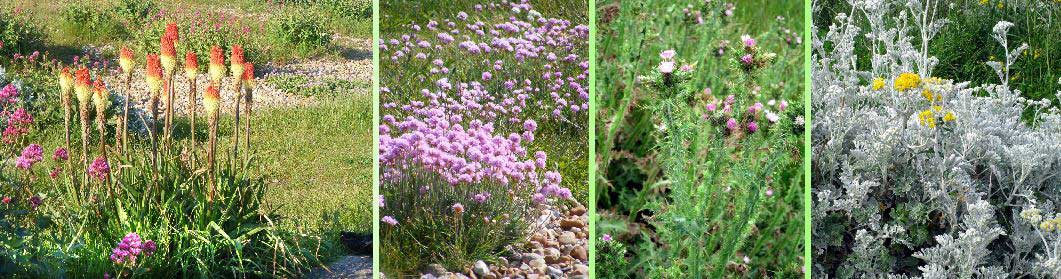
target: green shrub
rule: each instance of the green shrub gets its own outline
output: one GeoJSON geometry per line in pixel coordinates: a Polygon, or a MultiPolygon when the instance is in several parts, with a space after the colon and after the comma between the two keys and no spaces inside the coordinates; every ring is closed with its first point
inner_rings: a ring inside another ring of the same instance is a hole
{"type": "Polygon", "coordinates": [[[81,2],[66,6],[60,11],[59,16],[60,23],[59,28],[64,38],[82,43],[97,42],[112,39],[116,39],[124,37],[127,33],[125,25],[117,19],[114,15],[107,11],[100,9],[93,5],[81,2]]]}
{"type": "Polygon", "coordinates": [[[274,47],[280,49],[289,48],[299,55],[307,55],[319,53],[325,49],[329,44],[331,40],[331,33],[325,28],[324,23],[319,20],[320,16],[309,12],[293,12],[279,15],[271,19],[267,28],[267,36],[274,47]]]}
{"type": "Polygon", "coordinates": [[[5,59],[9,58],[16,53],[27,53],[38,49],[42,44],[42,38],[43,34],[40,27],[24,14],[14,14],[6,10],[0,12],[0,59],[5,59]]]}
{"type": "Polygon", "coordinates": [[[139,25],[143,23],[147,20],[158,10],[157,3],[151,0],[120,0],[115,6],[111,8],[112,13],[130,24],[139,25]]]}

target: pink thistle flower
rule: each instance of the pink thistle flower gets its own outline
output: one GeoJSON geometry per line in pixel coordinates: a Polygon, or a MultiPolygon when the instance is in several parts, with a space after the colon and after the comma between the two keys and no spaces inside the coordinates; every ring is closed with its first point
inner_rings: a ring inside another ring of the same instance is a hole
{"type": "Polygon", "coordinates": [[[753,58],[751,54],[745,54],[745,55],[740,58],[742,59],[740,59],[743,64],[747,66],[751,65],[754,61],[753,62],[753,58]]]}
{"type": "Polygon", "coordinates": [[[741,39],[744,44],[745,47],[750,48],[754,47],[756,46],[756,42],[755,39],[750,36],[746,34],[741,36],[741,39]]]}
{"type": "Polygon", "coordinates": [[[658,69],[661,73],[668,74],[672,73],[674,71],[675,63],[676,62],[670,61],[664,61],[659,64],[658,69]]]}
{"type": "Polygon", "coordinates": [[[608,242],[613,240],[612,236],[609,234],[605,234],[602,236],[602,240],[608,242]]]}
{"type": "Polygon", "coordinates": [[[398,225],[398,222],[394,217],[390,216],[385,216],[381,218],[381,221],[392,226],[394,226],[398,225]]]}
{"type": "Polygon", "coordinates": [[[734,118],[729,118],[726,123],[726,125],[727,129],[731,130],[735,130],[738,128],[738,124],[736,119],[734,118]]]}
{"type": "Polygon", "coordinates": [[[758,125],[753,121],[752,121],[748,123],[747,128],[750,133],[755,133],[758,129],[758,125]]]}
{"type": "Polygon", "coordinates": [[[673,59],[676,54],[676,51],[672,49],[670,49],[662,52],[661,51],[660,57],[665,60],[668,60],[673,59]]]}

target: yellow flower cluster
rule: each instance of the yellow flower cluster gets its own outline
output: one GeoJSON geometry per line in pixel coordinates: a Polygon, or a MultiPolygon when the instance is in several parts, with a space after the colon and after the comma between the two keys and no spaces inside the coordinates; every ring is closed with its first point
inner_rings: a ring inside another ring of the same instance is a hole
{"type": "Polygon", "coordinates": [[[921,111],[918,116],[920,125],[925,126],[931,128],[935,128],[937,123],[937,114],[943,114],[942,121],[947,122],[955,121],[956,117],[952,111],[948,111],[944,112],[942,107],[934,104],[931,108],[921,111]]]}
{"type": "Polygon", "coordinates": [[[936,119],[934,115],[934,113],[931,109],[927,109],[919,113],[919,124],[923,126],[926,126],[931,128],[935,128],[936,124],[936,119]]]}
{"type": "Polygon", "coordinates": [[[1049,219],[1045,220],[1041,223],[1040,224],[1040,229],[1041,229],[1046,232],[1057,231],[1061,232],[1061,218],[1056,218],[1054,219],[1049,219]]]}
{"type": "Polygon", "coordinates": [[[905,90],[919,87],[921,81],[919,75],[915,73],[906,72],[901,74],[896,79],[894,83],[894,88],[898,91],[903,91],[905,90]]]}
{"type": "Polygon", "coordinates": [[[878,91],[884,87],[885,86],[885,82],[883,78],[878,78],[880,77],[876,78],[872,81],[872,88],[874,91],[878,91]]]}
{"type": "Polygon", "coordinates": [[[936,94],[932,92],[928,89],[924,89],[922,92],[922,96],[928,101],[932,103],[938,102],[942,100],[942,94],[936,94]]]}
{"type": "Polygon", "coordinates": [[[1033,206],[1033,207],[1024,210],[1020,213],[1020,217],[1032,223],[1032,224],[1041,222],[1042,220],[1042,214],[1041,216],[1042,210],[1038,209],[1033,206]]]}

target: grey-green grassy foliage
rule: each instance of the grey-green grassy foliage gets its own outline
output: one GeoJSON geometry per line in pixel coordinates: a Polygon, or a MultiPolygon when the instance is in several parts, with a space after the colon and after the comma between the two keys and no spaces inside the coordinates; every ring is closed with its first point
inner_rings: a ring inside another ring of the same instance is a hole
{"type": "Polygon", "coordinates": [[[851,0],[851,13],[840,13],[830,22],[818,22],[814,28],[812,109],[813,113],[813,275],[846,278],[884,277],[895,278],[1057,278],[1060,274],[1061,233],[1049,225],[1061,215],[1061,130],[1061,113],[1046,100],[1029,100],[1009,85],[1014,63],[1025,47],[1020,38],[1008,34],[1010,22],[999,22],[987,30],[960,30],[987,37],[1000,46],[999,62],[984,62],[995,71],[998,83],[971,87],[969,82],[932,78],[939,60],[926,48],[949,21],[937,17],[945,2],[930,0],[851,0]],[[916,73],[922,80],[911,89],[895,88],[895,81],[901,73],[916,73]],[[856,57],[858,47],[869,47],[869,59],[856,57]],[[1025,122],[1021,117],[1024,110],[1034,110],[1036,116],[1025,122]],[[871,82],[879,77],[885,85],[875,90],[871,82]],[[870,61],[868,67],[855,61],[870,61]]]}
{"type": "Polygon", "coordinates": [[[624,278],[631,275],[652,278],[707,278],[757,276],[794,277],[800,273],[802,244],[800,142],[802,132],[800,72],[801,48],[796,41],[787,42],[785,28],[801,29],[769,15],[767,21],[747,24],[766,24],[762,33],[750,34],[759,44],[757,51],[768,60],[762,67],[750,71],[738,62],[744,51],[740,37],[747,29],[722,13],[730,6],[720,2],[623,1],[616,3],[599,1],[597,85],[599,174],[597,196],[600,218],[597,234],[612,234],[614,241],[597,240],[598,278],[624,278]],[[781,112],[781,120],[774,125],[745,111],[748,106],[773,99],[784,100],[794,105],[781,112]],[[672,75],[657,71],[662,50],[675,49],[678,65],[694,65],[691,71],[674,70],[672,75]],[[736,97],[733,113],[707,112],[704,105],[731,94],[736,97]],[[729,117],[741,120],[739,131],[728,131],[724,124],[729,117]],[[755,118],[761,129],[749,134],[744,126],[755,118]],[[717,52],[724,39],[730,41],[720,56],[717,52]],[[702,93],[708,87],[713,93],[702,93]]]}

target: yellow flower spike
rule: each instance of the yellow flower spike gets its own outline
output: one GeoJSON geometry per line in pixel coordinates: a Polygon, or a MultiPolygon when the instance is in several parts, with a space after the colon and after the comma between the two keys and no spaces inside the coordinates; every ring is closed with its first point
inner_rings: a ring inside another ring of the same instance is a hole
{"type": "Polygon", "coordinates": [[[949,111],[944,115],[943,120],[946,122],[950,122],[955,120],[956,118],[953,112],[949,111]]]}
{"type": "Polygon", "coordinates": [[[920,76],[915,73],[906,72],[901,74],[896,79],[894,83],[894,88],[898,91],[903,91],[908,89],[917,88],[920,84],[920,76]]]}
{"type": "Polygon", "coordinates": [[[883,88],[885,85],[884,79],[877,77],[879,78],[875,78],[872,82],[872,89],[875,91],[877,91],[883,88]]]}
{"type": "Polygon", "coordinates": [[[937,105],[935,105],[931,107],[934,112],[940,112],[942,111],[942,107],[937,105]]]}
{"type": "Polygon", "coordinates": [[[74,79],[71,73],[69,68],[64,67],[59,75],[59,79],[60,87],[62,95],[61,95],[63,99],[68,98],[73,90],[74,86],[74,79]]]}
{"type": "Polygon", "coordinates": [[[106,109],[110,104],[110,94],[102,80],[97,79],[93,86],[92,103],[94,104],[97,111],[106,111],[106,109]]]}

